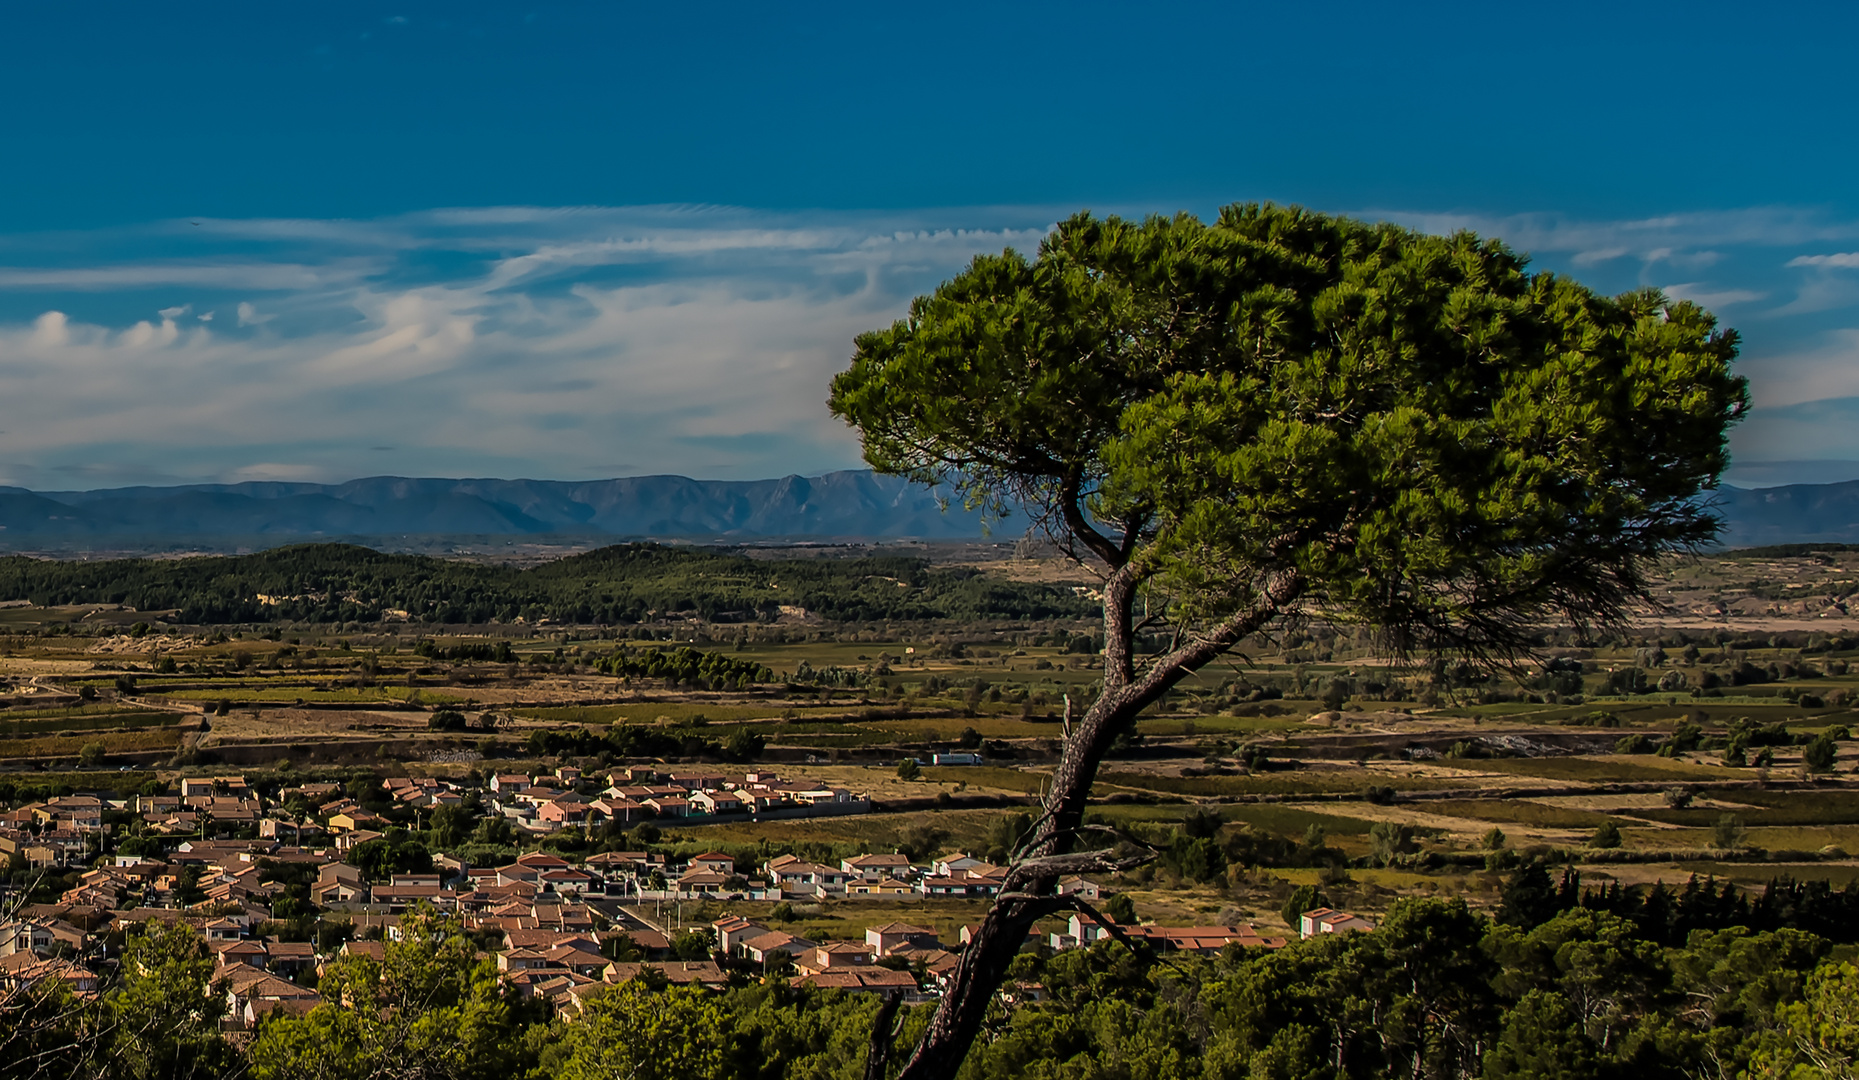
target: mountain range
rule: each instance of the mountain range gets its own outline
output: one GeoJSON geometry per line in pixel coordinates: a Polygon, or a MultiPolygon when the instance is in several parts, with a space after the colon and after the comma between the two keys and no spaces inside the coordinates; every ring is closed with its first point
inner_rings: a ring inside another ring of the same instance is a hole
{"type": "Polygon", "coordinates": [[[677,476],[652,476],[581,482],[525,480],[374,477],[333,485],[287,482],[256,482],[42,492],[0,487],[0,545],[17,549],[51,542],[147,540],[155,538],[270,540],[452,535],[495,536],[612,536],[616,538],[809,538],[842,537],[951,539],[981,536],[980,516],[953,506],[945,513],[934,492],[919,485],[866,471],[841,471],[818,476],[746,481],[698,480],[677,476]]]}
{"type": "MultiPolygon", "coordinates": [[[[594,481],[564,481],[374,477],[333,485],[286,482],[256,482],[40,492],[0,487],[0,547],[18,550],[93,544],[104,546],[168,540],[205,544],[231,540],[268,545],[310,539],[424,536],[484,536],[757,539],[852,538],[971,539],[983,535],[980,514],[942,505],[934,492],[906,481],[865,471],[838,471],[819,476],[737,481],[651,476],[594,481]]],[[[1725,520],[1724,543],[1733,547],[1809,542],[1859,542],[1859,481],[1752,489],[1722,488],[1713,501],[1725,520]]],[[[1018,523],[1009,520],[997,534],[1018,534],[1018,523]]]]}

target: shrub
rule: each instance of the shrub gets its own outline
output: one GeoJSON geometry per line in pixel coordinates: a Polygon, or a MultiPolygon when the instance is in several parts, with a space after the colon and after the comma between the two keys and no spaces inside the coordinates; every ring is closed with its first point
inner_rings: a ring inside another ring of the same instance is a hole
{"type": "Polygon", "coordinates": [[[1286,923],[1294,930],[1301,928],[1300,916],[1307,911],[1330,906],[1330,902],[1316,885],[1302,885],[1295,889],[1280,908],[1280,913],[1286,923]]]}
{"type": "Polygon", "coordinates": [[[428,721],[429,729],[435,731],[462,731],[466,729],[466,718],[461,712],[451,709],[443,709],[433,714],[428,721]]]}
{"type": "Polygon", "coordinates": [[[1830,733],[1824,733],[1807,744],[1803,751],[1803,761],[1810,772],[1823,773],[1833,770],[1837,755],[1837,744],[1830,733]]]}

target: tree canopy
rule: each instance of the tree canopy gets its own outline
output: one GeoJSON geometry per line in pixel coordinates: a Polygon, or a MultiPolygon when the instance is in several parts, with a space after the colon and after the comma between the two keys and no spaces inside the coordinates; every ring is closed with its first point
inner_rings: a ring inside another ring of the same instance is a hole
{"type": "Polygon", "coordinates": [[[831,410],[858,430],[873,468],[953,488],[970,504],[1004,513],[1016,507],[1103,578],[1104,681],[1067,741],[1040,819],[904,1073],[907,1080],[954,1075],[1028,926],[1079,901],[1053,895],[1058,875],[1094,866],[1076,853],[1090,780],[1116,735],[1172,686],[1249,636],[1298,617],[1370,625],[1394,653],[1453,652],[1480,661],[1524,650],[1530,625],[1555,616],[1582,628],[1618,626],[1658,556],[1707,544],[1718,525],[1701,498],[1726,465],[1725,432],[1747,409],[1745,382],[1731,372],[1738,337],[1697,305],[1645,290],[1608,298],[1558,275],[1529,272],[1524,256],[1467,232],[1444,237],[1285,207],[1230,205],[1210,224],[1185,214],[1136,222],[1081,213],[1057,225],[1032,259],[1012,250],[978,259],[887,328],[859,335],[851,365],[832,382],[831,410]],[[1144,659],[1134,654],[1137,623],[1173,628],[1165,650],[1144,659]]]}
{"type": "Polygon", "coordinates": [[[1608,298],[1556,274],[1528,272],[1526,258],[1469,232],[1443,237],[1271,205],[1231,205],[1210,225],[1186,215],[1135,222],[1080,214],[1060,224],[1032,260],[1014,251],[978,259],[889,328],[859,336],[852,366],[833,381],[832,409],[859,429],[873,467],[959,488],[972,502],[1025,506],[1113,568],[1131,561],[1165,580],[1189,611],[1219,613],[1280,592],[1384,628],[1400,642],[1479,648],[1514,645],[1517,625],[1548,612],[1585,624],[1610,621],[1640,588],[1647,559],[1711,540],[1717,525],[1697,497],[1725,467],[1724,430],[1746,409],[1745,383],[1729,371],[1738,338],[1697,305],[1648,290],[1608,298]]]}

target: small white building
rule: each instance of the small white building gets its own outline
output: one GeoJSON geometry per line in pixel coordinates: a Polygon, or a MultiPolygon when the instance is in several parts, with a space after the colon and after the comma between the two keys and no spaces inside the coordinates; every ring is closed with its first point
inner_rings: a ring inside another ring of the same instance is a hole
{"type": "Polygon", "coordinates": [[[1373,921],[1361,916],[1328,908],[1319,908],[1303,913],[1300,919],[1300,937],[1307,939],[1318,934],[1358,931],[1372,931],[1377,927],[1373,921]]]}

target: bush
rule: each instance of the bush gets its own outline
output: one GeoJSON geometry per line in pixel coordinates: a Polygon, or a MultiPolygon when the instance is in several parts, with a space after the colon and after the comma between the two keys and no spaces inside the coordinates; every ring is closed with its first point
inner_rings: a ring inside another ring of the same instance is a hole
{"type": "Polygon", "coordinates": [[[897,763],[896,772],[899,779],[907,781],[914,781],[920,778],[922,770],[914,758],[903,758],[897,763]]]}
{"type": "Polygon", "coordinates": [[[429,719],[428,724],[430,730],[437,731],[462,731],[466,729],[466,718],[461,712],[451,709],[444,709],[434,713],[429,719]]]}
{"type": "Polygon", "coordinates": [[[1596,830],[1590,841],[1590,846],[1595,848],[1608,849],[1619,848],[1622,843],[1622,836],[1618,827],[1611,820],[1602,823],[1596,830]]]}
{"type": "Polygon", "coordinates": [[[1300,916],[1307,911],[1330,906],[1330,902],[1316,885],[1302,885],[1295,889],[1280,908],[1280,913],[1286,923],[1295,931],[1301,928],[1300,916]]]}
{"type": "Polygon", "coordinates": [[[1614,746],[1614,754],[1646,754],[1651,753],[1656,749],[1653,742],[1646,734],[1636,733],[1622,737],[1614,746]]]}
{"type": "Polygon", "coordinates": [[[1390,805],[1395,801],[1397,793],[1393,787],[1371,785],[1363,790],[1363,798],[1373,805],[1382,806],[1390,805]]]}
{"type": "Polygon", "coordinates": [[[1803,762],[1811,772],[1824,773],[1832,770],[1836,761],[1838,748],[1836,742],[1829,733],[1824,733],[1807,744],[1803,751],[1803,762]]]}
{"type": "Polygon", "coordinates": [[[1683,809],[1690,806],[1695,794],[1688,788],[1675,786],[1666,789],[1663,794],[1664,800],[1668,807],[1675,809],[1683,809]]]}
{"type": "Polygon", "coordinates": [[[1399,857],[1419,850],[1413,838],[1411,826],[1392,822],[1376,822],[1370,830],[1371,859],[1375,865],[1386,867],[1394,864],[1399,857]]]}

